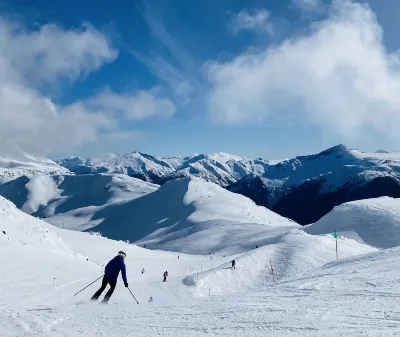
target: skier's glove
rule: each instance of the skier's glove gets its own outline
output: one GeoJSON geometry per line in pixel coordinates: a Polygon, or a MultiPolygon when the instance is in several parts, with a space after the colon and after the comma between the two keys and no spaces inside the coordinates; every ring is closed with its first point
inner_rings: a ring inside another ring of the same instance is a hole
{"type": "Polygon", "coordinates": [[[125,283],[125,287],[128,287],[128,283],[125,283]]]}

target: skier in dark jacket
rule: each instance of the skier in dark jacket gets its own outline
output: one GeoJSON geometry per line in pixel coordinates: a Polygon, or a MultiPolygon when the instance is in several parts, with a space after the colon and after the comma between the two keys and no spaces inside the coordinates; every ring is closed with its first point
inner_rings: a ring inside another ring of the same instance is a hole
{"type": "Polygon", "coordinates": [[[93,301],[97,300],[105,289],[108,284],[110,285],[110,288],[106,294],[102,302],[107,303],[114,291],[116,286],[120,270],[121,272],[125,287],[128,287],[128,284],[126,276],[126,267],[124,261],[126,255],[124,251],[119,251],[117,256],[110,261],[108,263],[105,268],[105,274],[102,281],[102,284],[99,290],[92,296],[91,300],[93,301]]]}
{"type": "Polygon", "coordinates": [[[236,260],[232,260],[232,268],[235,269],[236,262],[234,261],[236,260]]]}

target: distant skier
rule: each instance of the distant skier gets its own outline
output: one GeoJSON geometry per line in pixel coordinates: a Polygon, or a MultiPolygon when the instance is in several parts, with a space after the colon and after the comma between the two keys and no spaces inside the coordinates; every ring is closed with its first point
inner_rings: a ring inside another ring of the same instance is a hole
{"type": "Polygon", "coordinates": [[[92,296],[91,300],[96,301],[100,296],[105,289],[109,283],[110,287],[103,300],[102,303],[107,303],[112,295],[114,291],[116,286],[120,270],[121,272],[125,287],[128,287],[128,284],[126,276],[126,267],[124,262],[125,256],[126,258],[126,253],[122,251],[119,251],[117,256],[110,261],[108,263],[105,268],[105,274],[102,281],[102,284],[99,290],[92,296]]]}
{"type": "Polygon", "coordinates": [[[144,267],[141,272],[141,274],[144,274],[145,271],[144,267]]]}
{"type": "Polygon", "coordinates": [[[236,263],[235,260],[232,260],[232,269],[236,269],[235,268],[236,263]]]}
{"type": "Polygon", "coordinates": [[[164,277],[163,282],[166,282],[166,279],[168,275],[168,273],[166,270],[163,275],[163,279],[164,277]]]}

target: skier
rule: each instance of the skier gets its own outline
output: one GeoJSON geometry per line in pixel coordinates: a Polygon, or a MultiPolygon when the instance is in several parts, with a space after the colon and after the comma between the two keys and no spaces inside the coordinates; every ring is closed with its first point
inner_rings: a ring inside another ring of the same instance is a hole
{"type": "Polygon", "coordinates": [[[145,271],[144,267],[141,272],[142,275],[145,271]]]}
{"type": "Polygon", "coordinates": [[[92,296],[91,300],[96,301],[100,296],[105,289],[109,283],[110,287],[103,300],[102,303],[108,303],[108,301],[112,295],[115,289],[120,270],[122,272],[122,276],[124,283],[125,287],[128,287],[128,284],[126,276],[126,267],[124,261],[126,254],[125,252],[121,250],[116,257],[109,261],[105,268],[105,274],[102,281],[102,284],[99,290],[92,296]]]}
{"type": "Polygon", "coordinates": [[[235,264],[236,264],[235,260],[232,260],[232,268],[235,269],[235,264]]]}
{"type": "Polygon", "coordinates": [[[168,273],[166,270],[163,275],[164,279],[163,278],[163,282],[166,282],[166,279],[168,275],[168,273]]]}

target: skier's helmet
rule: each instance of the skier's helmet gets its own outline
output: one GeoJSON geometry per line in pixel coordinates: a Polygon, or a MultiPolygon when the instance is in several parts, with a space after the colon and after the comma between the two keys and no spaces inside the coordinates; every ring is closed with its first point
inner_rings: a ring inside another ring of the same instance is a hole
{"type": "Polygon", "coordinates": [[[121,250],[121,251],[118,252],[118,256],[122,257],[124,260],[126,256],[126,253],[125,252],[121,250]]]}

